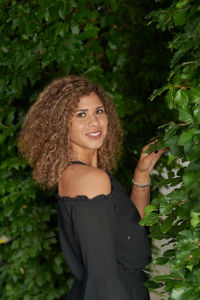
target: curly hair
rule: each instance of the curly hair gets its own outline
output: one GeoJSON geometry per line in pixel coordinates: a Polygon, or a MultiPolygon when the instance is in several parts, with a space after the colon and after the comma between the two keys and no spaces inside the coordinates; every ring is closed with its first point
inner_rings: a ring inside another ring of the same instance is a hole
{"type": "Polygon", "coordinates": [[[108,120],[108,128],[106,137],[100,149],[98,149],[98,167],[105,170],[116,169],[118,160],[121,154],[121,145],[123,136],[123,132],[121,126],[120,121],[115,110],[113,102],[100,87],[95,85],[86,78],[74,76],[60,78],[55,80],[41,92],[35,102],[30,108],[26,116],[20,133],[18,146],[22,156],[26,158],[33,169],[33,177],[36,182],[42,184],[43,188],[51,188],[55,186],[61,177],[61,173],[70,161],[70,144],[68,132],[71,125],[71,121],[74,111],[78,104],[80,97],[88,95],[92,92],[96,93],[104,105],[108,120]]]}

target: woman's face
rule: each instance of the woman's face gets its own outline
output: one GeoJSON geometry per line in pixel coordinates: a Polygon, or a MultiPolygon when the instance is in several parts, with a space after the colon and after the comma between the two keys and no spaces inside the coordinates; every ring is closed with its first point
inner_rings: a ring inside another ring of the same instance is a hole
{"type": "Polygon", "coordinates": [[[107,133],[108,120],[105,111],[103,104],[98,96],[93,92],[88,95],[81,97],[77,107],[74,112],[73,118],[71,123],[72,123],[71,127],[69,131],[69,135],[71,144],[71,150],[84,150],[82,149],[90,150],[99,149],[102,145],[107,133]]]}

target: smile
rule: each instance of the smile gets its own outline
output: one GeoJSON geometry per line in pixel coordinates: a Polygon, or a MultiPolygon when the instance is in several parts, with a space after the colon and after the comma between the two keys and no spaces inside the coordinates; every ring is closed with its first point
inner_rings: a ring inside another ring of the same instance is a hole
{"type": "Polygon", "coordinates": [[[102,133],[100,132],[102,131],[95,131],[97,132],[93,132],[86,134],[87,136],[96,138],[100,137],[102,133]]]}

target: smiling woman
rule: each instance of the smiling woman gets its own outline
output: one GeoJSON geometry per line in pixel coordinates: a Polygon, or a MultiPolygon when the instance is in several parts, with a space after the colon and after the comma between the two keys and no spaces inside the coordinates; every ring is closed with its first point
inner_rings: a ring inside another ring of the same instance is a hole
{"type": "Polygon", "coordinates": [[[145,278],[141,270],[151,261],[150,243],[145,228],[139,225],[139,222],[144,215],[144,209],[149,202],[150,190],[150,173],[158,159],[166,149],[146,154],[145,151],[150,145],[144,147],[134,173],[133,187],[129,197],[123,188],[110,172],[115,169],[121,153],[122,131],[112,100],[106,96],[105,92],[85,78],[74,76],[56,79],[42,92],[27,114],[19,138],[19,148],[21,152],[28,160],[33,169],[33,176],[36,181],[42,183],[44,187],[57,187],[58,217],[60,239],[62,248],[66,261],[74,276],[74,283],[66,300],[149,300],[148,290],[144,285],[145,278]]]}
{"type": "MultiPolygon", "coordinates": [[[[114,104],[101,88],[91,83],[88,79],[76,76],[71,76],[58,79],[52,82],[39,96],[26,115],[19,138],[19,149],[22,155],[26,157],[33,168],[33,177],[37,182],[42,183],[44,187],[54,187],[57,183],[61,176],[61,173],[66,167],[73,157],[71,152],[70,129],[74,139],[77,137],[73,134],[75,126],[84,126],[84,133],[80,134],[82,139],[88,137],[83,142],[94,143],[91,134],[86,136],[85,134],[92,133],[97,133],[92,131],[99,129],[97,124],[89,125],[97,118],[104,118],[107,114],[108,122],[107,133],[102,145],[97,152],[98,167],[104,170],[108,170],[115,169],[121,153],[122,132],[119,119],[114,108],[114,104]],[[92,108],[86,106],[89,99],[90,102],[97,101],[92,108]],[[104,117],[101,116],[102,110],[96,108],[103,105],[104,117]],[[90,111],[95,108],[95,113],[90,111]],[[88,127],[85,125],[89,120],[88,127]]],[[[105,134],[105,127],[101,134],[105,134]]],[[[75,131],[77,136],[79,131],[75,131]]]]}
{"type": "MultiPolygon", "coordinates": [[[[71,149],[72,153],[79,153],[82,158],[84,162],[90,163],[85,156],[89,153],[88,159],[91,159],[92,153],[94,151],[94,156],[97,155],[96,149],[99,149],[102,145],[106,137],[107,133],[107,129],[108,121],[104,106],[102,102],[98,96],[93,92],[88,95],[81,97],[77,108],[74,113],[74,115],[72,119],[72,123],[71,127],[69,131],[69,136],[71,143],[71,149]],[[87,153],[84,149],[88,149],[87,153]]],[[[97,161],[97,157],[94,157],[94,161],[98,162],[97,161]]]]}

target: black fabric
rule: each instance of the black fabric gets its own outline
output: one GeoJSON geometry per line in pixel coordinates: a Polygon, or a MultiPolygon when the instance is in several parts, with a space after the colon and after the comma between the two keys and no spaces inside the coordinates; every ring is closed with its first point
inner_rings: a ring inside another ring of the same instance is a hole
{"type": "MultiPolygon", "coordinates": [[[[84,195],[80,195],[74,198],[65,196],[63,197],[56,195],[58,202],[58,219],[60,239],[63,252],[67,263],[75,279],[72,287],[67,297],[67,300],[145,300],[149,299],[148,291],[144,285],[145,278],[141,270],[151,261],[150,243],[145,228],[139,225],[140,217],[139,213],[120,183],[108,172],[111,182],[111,191],[109,195],[102,194],[90,199],[84,195]]],[[[75,161],[71,163],[84,163],[75,161]]]]}

